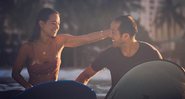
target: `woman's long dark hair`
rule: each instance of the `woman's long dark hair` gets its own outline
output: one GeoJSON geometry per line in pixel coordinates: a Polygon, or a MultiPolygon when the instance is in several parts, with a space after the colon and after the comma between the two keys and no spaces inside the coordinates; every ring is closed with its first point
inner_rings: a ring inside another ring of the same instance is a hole
{"type": "Polygon", "coordinates": [[[41,29],[39,23],[39,21],[43,21],[46,22],[49,18],[51,14],[59,14],[59,12],[53,9],[49,8],[43,8],[43,10],[42,8],[38,14],[38,15],[36,19],[35,25],[33,30],[32,35],[30,39],[31,42],[39,39],[41,34],[39,33],[41,33],[41,29]]]}

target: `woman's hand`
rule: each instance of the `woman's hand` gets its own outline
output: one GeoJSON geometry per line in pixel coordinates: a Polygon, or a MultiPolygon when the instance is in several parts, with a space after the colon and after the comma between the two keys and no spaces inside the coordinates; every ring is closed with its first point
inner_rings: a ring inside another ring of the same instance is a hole
{"type": "Polygon", "coordinates": [[[112,30],[111,29],[107,29],[103,31],[104,33],[104,35],[106,35],[110,38],[112,38],[112,30]]]}

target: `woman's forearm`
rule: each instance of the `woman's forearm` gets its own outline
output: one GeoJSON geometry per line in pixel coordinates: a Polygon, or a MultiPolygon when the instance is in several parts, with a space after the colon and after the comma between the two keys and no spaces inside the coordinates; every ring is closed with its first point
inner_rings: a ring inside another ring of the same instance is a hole
{"type": "Polygon", "coordinates": [[[109,34],[110,36],[109,31],[97,31],[99,32],[88,33],[90,34],[82,35],[83,38],[85,38],[81,40],[81,43],[87,43],[85,42],[89,43],[98,41],[108,38],[106,37],[110,37],[109,34]]]}
{"type": "Polygon", "coordinates": [[[20,74],[12,74],[12,76],[14,79],[15,80],[21,85],[25,88],[27,89],[32,87],[32,85],[25,80],[20,74]]]}
{"type": "Polygon", "coordinates": [[[66,46],[69,47],[74,47],[83,45],[99,41],[105,39],[109,37],[111,37],[111,31],[110,30],[106,30],[104,31],[100,31],[87,34],[78,36],[73,36],[69,37],[65,43],[66,46]]]}

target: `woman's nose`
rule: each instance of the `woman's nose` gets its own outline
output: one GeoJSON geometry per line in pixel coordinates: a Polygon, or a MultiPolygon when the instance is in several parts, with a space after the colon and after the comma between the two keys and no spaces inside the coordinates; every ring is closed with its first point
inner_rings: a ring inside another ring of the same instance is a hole
{"type": "Polygon", "coordinates": [[[54,27],[55,29],[59,29],[60,26],[57,24],[55,24],[54,27]]]}

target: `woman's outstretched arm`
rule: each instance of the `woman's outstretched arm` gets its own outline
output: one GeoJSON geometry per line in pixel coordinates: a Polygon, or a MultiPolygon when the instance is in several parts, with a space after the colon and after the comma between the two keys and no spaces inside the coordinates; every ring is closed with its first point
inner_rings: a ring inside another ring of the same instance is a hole
{"type": "Polygon", "coordinates": [[[67,34],[63,34],[59,35],[59,38],[62,39],[64,47],[75,47],[83,45],[88,44],[102,40],[107,39],[105,38],[111,37],[112,33],[112,32],[109,28],[108,30],[95,32],[86,34],[85,35],[75,36],[67,34]]]}

